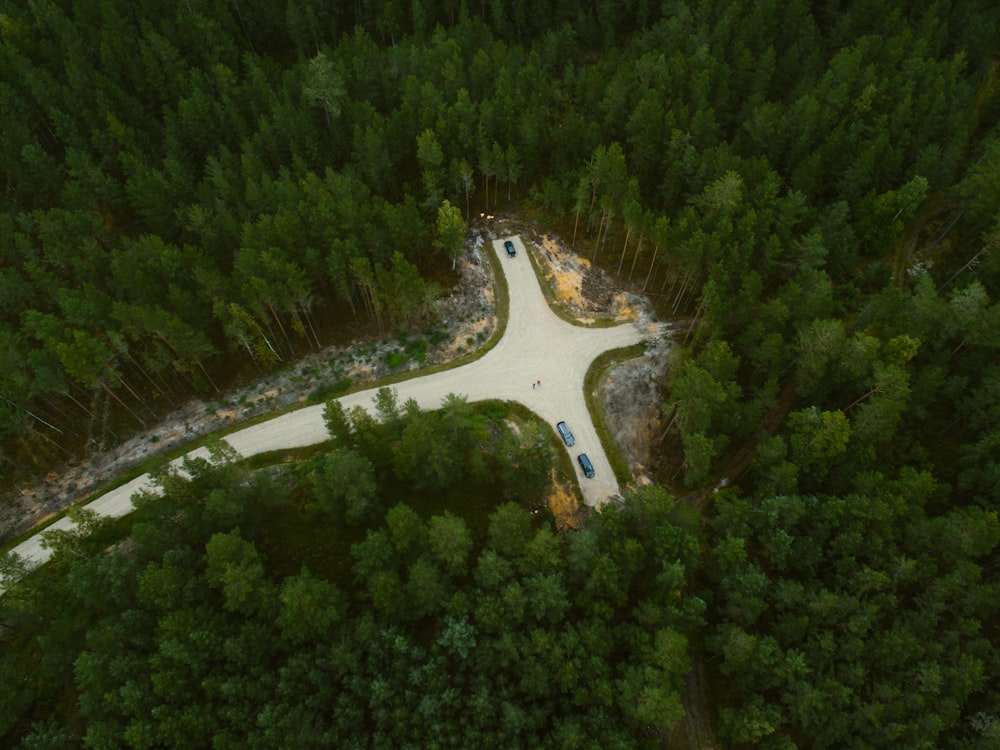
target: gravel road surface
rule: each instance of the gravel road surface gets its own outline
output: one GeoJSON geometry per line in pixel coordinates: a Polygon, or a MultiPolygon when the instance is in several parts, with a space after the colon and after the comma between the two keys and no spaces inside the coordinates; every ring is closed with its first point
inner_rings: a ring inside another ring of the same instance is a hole
{"type": "MultiPolygon", "coordinates": [[[[572,448],[565,448],[570,454],[587,504],[596,507],[620,491],[586,405],[583,388],[586,371],[597,356],[609,350],[629,346],[660,333],[657,326],[642,331],[635,323],[606,328],[585,328],[565,322],[549,309],[522,241],[516,236],[492,241],[492,246],[507,278],[510,297],[510,312],[506,330],[497,345],[479,360],[462,367],[408,380],[391,386],[397,391],[400,405],[412,397],[423,409],[437,409],[448,394],[464,395],[471,402],[487,399],[518,401],[552,425],[565,419],[577,441],[572,448]],[[587,453],[595,469],[595,477],[585,479],[575,457],[580,453],[587,453]],[[510,259],[503,247],[504,239],[512,240],[519,253],[510,259]]],[[[227,435],[225,440],[244,457],[268,451],[307,446],[329,438],[322,418],[323,404],[297,410],[227,435]]],[[[91,501],[85,507],[103,516],[119,517],[132,511],[131,497],[139,490],[153,488],[149,475],[143,475],[91,501]]],[[[13,549],[31,565],[43,564],[51,553],[41,545],[41,534],[36,534],[13,549]]],[[[375,388],[343,396],[340,400],[347,409],[359,405],[372,411],[375,388]]],[[[70,530],[74,524],[65,517],[47,528],[70,530]]],[[[208,455],[203,447],[186,454],[191,457],[208,455]]],[[[173,462],[178,468],[183,459],[173,462]]]]}

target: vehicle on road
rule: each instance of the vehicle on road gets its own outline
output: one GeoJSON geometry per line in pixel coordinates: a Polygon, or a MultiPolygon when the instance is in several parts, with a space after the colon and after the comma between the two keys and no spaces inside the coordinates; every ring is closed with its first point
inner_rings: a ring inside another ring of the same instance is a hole
{"type": "Polygon", "coordinates": [[[504,246],[508,255],[508,257],[512,258],[516,256],[516,251],[515,247],[511,241],[508,240],[504,242],[504,246]]]}
{"type": "Polygon", "coordinates": [[[593,466],[587,454],[583,453],[578,455],[577,459],[584,473],[585,477],[589,478],[593,478],[595,473],[593,466]]]}
{"type": "Polygon", "coordinates": [[[572,433],[568,427],[565,421],[561,421],[556,424],[557,431],[567,446],[573,446],[575,442],[575,439],[572,433]]]}

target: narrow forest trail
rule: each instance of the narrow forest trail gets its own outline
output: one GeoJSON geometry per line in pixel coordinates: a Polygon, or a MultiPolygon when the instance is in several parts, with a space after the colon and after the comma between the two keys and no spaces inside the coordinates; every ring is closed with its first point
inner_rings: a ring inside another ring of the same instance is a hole
{"type": "MultiPolygon", "coordinates": [[[[712,750],[719,746],[714,737],[712,717],[707,695],[708,686],[706,681],[703,655],[700,650],[692,648],[691,653],[692,665],[685,682],[682,698],[686,717],[671,735],[668,746],[696,750],[712,750]]],[[[715,495],[715,489],[724,482],[728,483],[737,479],[748,469],[756,454],[757,448],[764,434],[773,434],[785,420],[797,395],[796,382],[785,386],[775,402],[751,437],[733,455],[710,486],[703,487],[685,496],[682,500],[692,505],[699,511],[703,526],[707,523],[706,512],[710,507],[715,495]]]]}
{"type": "Polygon", "coordinates": [[[685,716],[668,735],[666,744],[667,748],[681,750],[715,750],[719,745],[714,735],[711,712],[706,696],[707,687],[703,660],[700,653],[692,652],[692,665],[686,677],[682,695],[685,716]]]}
{"type": "Polygon", "coordinates": [[[684,501],[691,504],[704,514],[711,504],[715,489],[721,485],[733,482],[747,470],[755,457],[757,448],[764,434],[772,434],[783,423],[789,412],[797,394],[797,383],[788,383],[780,393],[775,403],[767,413],[759,426],[751,436],[736,452],[718,474],[716,480],[709,485],[698,489],[684,497],[684,501]]]}

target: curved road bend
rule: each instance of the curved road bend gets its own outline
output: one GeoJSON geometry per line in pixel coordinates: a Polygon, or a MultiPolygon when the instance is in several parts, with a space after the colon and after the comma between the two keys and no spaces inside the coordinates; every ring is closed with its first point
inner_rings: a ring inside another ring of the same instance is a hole
{"type": "MultiPolygon", "coordinates": [[[[400,405],[412,397],[423,409],[436,409],[450,393],[466,396],[470,402],[491,399],[518,401],[553,426],[564,419],[573,431],[577,443],[568,449],[587,505],[597,506],[620,491],[606,454],[600,442],[584,397],[584,376],[595,358],[606,351],[632,345],[655,335],[661,330],[657,325],[644,332],[632,323],[608,328],[584,328],[563,321],[549,308],[520,237],[509,237],[519,251],[515,258],[507,258],[502,239],[491,242],[509,283],[510,305],[508,325],[499,343],[481,358],[462,367],[404,381],[391,386],[397,391],[400,405]],[[585,479],[575,456],[587,452],[595,470],[595,478],[585,479]]],[[[297,410],[228,435],[225,440],[245,458],[264,452],[306,446],[329,439],[322,415],[324,406],[320,404],[297,410]]],[[[103,516],[119,517],[132,511],[131,498],[138,490],[153,488],[147,473],[91,501],[85,507],[103,516]]],[[[33,565],[43,564],[51,554],[41,546],[41,534],[36,534],[12,550],[33,565]]],[[[348,409],[357,406],[372,410],[376,387],[341,397],[340,402],[348,409]]],[[[66,516],[47,528],[69,530],[74,525],[66,516]]],[[[208,456],[205,447],[187,453],[187,457],[208,456]]],[[[171,465],[179,468],[183,458],[178,458],[171,465]]]]}

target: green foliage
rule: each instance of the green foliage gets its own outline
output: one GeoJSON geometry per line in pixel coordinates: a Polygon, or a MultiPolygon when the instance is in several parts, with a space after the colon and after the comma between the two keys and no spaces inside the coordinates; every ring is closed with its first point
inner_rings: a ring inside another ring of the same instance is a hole
{"type": "MultiPolygon", "coordinates": [[[[11,5],[1,13],[0,150],[6,199],[0,217],[0,436],[5,473],[42,476],[71,444],[102,444],[222,380],[291,360],[359,321],[403,333],[431,325],[442,257],[457,259],[464,214],[512,208],[516,198],[572,227],[572,243],[693,326],[665,387],[667,430],[657,459],[675,460],[675,479],[712,501],[709,677],[721,683],[718,731],[724,741],[754,745],[987,747],[996,734],[995,565],[1000,406],[997,222],[998,100],[991,72],[999,10],[985,3],[521,3],[266,3],[173,8],[84,1],[11,5]],[[708,496],[725,474],[737,489],[708,496]]],[[[702,615],[683,578],[697,563],[696,523],[653,491],[635,493],[628,511],[606,510],[571,541],[544,534],[504,507],[456,558],[428,550],[430,529],[395,511],[358,590],[375,610],[353,618],[316,610],[323,586],[271,581],[263,518],[293,490],[366,528],[399,499],[379,495],[387,485],[449,500],[466,486],[525,501],[544,495],[551,459],[547,442],[521,419],[516,433],[453,402],[440,414],[374,415],[329,404],[324,414],[338,453],[303,470],[301,486],[288,488],[214,459],[189,463],[192,480],[163,472],[164,498],[139,497],[132,556],[98,561],[83,535],[53,535],[59,573],[72,568],[81,592],[44,577],[10,617],[45,631],[3,674],[25,691],[0,702],[0,726],[35,746],[58,745],[68,721],[21,721],[74,710],[62,690],[73,663],[89,745],[167,746],[202,738],[220,746],[336,746],[356,726],[355,744],[636,746],[636,727],[677,715],[676,693],[656,654],[672,654],[702,615]],[[689,531],[634,520],[654,507],[689,531]],[[317,630],[295,629],[292,612],[316,611],[317,630]],[[559,614],[585,618],[556,636],[546,629],[559,614]],[[261,655],[254,678],[239,682],[249,654],[261,655]],[[620,632],[633,615],[646,635],[620,632]]],[[[423,339],[410,338],[391,364],[421,361],[423,339]]],[[[116,531],[102,526],[92,542],[104,554],[116,531]]]]}
{"type": "Polygon", "coordinates": [[[432,207],[440,204],[445,181],[444,154],[435,132],[431,129],[425,129],[417,138],[417,159],[421,169],[421,177],[425,195],[423,203],[425,207],[432,207]]]}
{"type": "Polygon", "coordinates": [[[427,340],[422,338],[417,337],[403,341],[403,348],[389,351],[385,354],[384,359],[386,365],[391,369],[395,369],[408,362],[414,360],[419,363],[423,363],[426,357],[427,340]]]}
{"type": "Polygon", "coordinates": [[[467,569],[468,557],[473,547],[473,540],[463,520],[459,517],[447,514],[433,517],[428,525],[428,547],[437,564],[448,574],[452,576],[457,576],[464,573],[467,569]]]}
{"type": "Polygon", "coordinates": [[[254,611],[261,603],[259,599],[260,583],[264,573],[263,564],[252,544],[245,541],[240,535],[239,528],[230,533],[213,535],[206,546],[206,583],[221,590],[225,598],[223,607],[226,611],[248,614],[254,611]]]}
{"type": "Polygon", "coordinates": [[[328,399],[325,404],[323,416],[325,424],[330,435],[338,445],[345,445],[350,438],[351,434],[351,425],[346,411],[340,401],[333,399],[328,399]]]}
{"type": "Polygon", "coordinates": [[[388,312],[392,325],[403,330],[408,328],[413,318],[428,315],[433,301],[439,294],[438,286],[422,278],[416,266],[408,261],[400,251],[393,253],[391,265],[387,268],[380,265],[375,270],[375,283],[377,287],[380,303],[388,312]]]}
{"type": "Polygon", "coordinates": [[[528,422],[520,425],[516,433],[512,430],[505,432],[497,446],[505,495],[512,500],[531,500],[542,497],[549,486],[551,480],[550,476],[555,460],[547,431],[535,423],[528,422]]]}
{"type": "Polygon", "coordinates": [[[974,710],[987,685],[984,657],[990,652],[981,626],[997,616],[995,588],[983,575],[983,564],[1000,544],[1000,525],[994,512],[952,510],[940,516],[927,515],[924,505],[939,491],[929,478],[908,474],[893,482],[872,475],[862,495],[770,497],[753,503],[735,496],[719,502],[710,575],[717,593],[706,643],[732,686],[720,714],[720,734],[737,743],[757,743],[772,735],[785,743],[802,736],[821,746],[847,746],[861,737],[874,746],[919,745],[950,746],[964,713],[974,710]]]}
{"type": "Polygon", "coordinates": [[[846,449],[851,436],[851,426],[846,416],[841,411],[821,412],[814,407],[807,409],[790,413],[787,424],[790,435],[791,460],[802,474],[810,474],[813,481],[821,481],[833,459],[842,454],[846,449]]]}
{"type": "Polygon", "coordinates": [[[345,392],[352,386],[353,382],[349,377],[343,377],[327,385],[323,385],[315,389],[309,394],[308,399],[311,403],[324,403],[329,399],[345,392]]]}
{"type": "Polygon", "coordinates": [[[452,268],[454,269],[458,259],[462,256],[465,248],[465,238],[468,228],[457,206],[453,206],[446,198],[438,209],[436,246],[446,254],[452,262],[452,268]]]}
{"type": "Polygon", "coordinates": [[[738,362],[724,340],[709,344],[697,359],[686,359],[681,362],[671,380],[670,396],[672,400],[673,421],[682,437],[685,460],[687,466],[686,481],[691,485],[703,482],[708,478],[713,459],[721,453],[729,442],[729,436],[738,429],[740,420],[740,386],[734,381],[738,362]]]}
{"type": "Polygon", "coordinates": [[[378,515],[380,510],[377,500],[377,487],[373,465],[366,457],[348,448],[338,448],[320,459],[312,477],[313,495],[319,507],[328,513],[345,516],[349,523],[358,523],[369,520],[378,515]]]}
{"type": "MultiPolygon", "coordinates": [[[[8,647],[0,669],[18,689],[0,704],[6,732],[30,746],[58,743],[147,746],[183,744],[200,731],[203,745],[238,746],[369,744],[375,740],[465,746],[481,737],[512,746],[558,747],[570,736],[586,737],[602,746],[642,746],[651,725],[665,731],[683,717],[680,691],[689,668],[688,635],[699,624],[700,603],[685,593],[687,547],[698,542],[666,518],[674,501],[664,491],[647,489],[632,507],[610,511],[586,532],[594,556],[615,572],[613,586],[580,587],[569,578],[577,543],[533,522],[531,513],[511,503],[497,508],[484,535],[450,512],[423,519],[403,503],[370,523],[362,541],[335,552],[353,558],[353,572],[343,587],[305,570],[281,575],[275,568],[269,539],[278,515],[302,512],[290,497],[273,504],[268,481],[233,472],[227,463],[199,465],[193,478],[164,477],[164,496],[144,499],[129,545],[78,547],[59,572],[21,581],[16,609],[30,614],[21,650],[8,647]],[[229,523],[197,498],[206,489],[220,496],[212,505],[229,508],[229,523]],[[54,708],[50,719],[29,728],[22,718],[46,705],[54,708]],[[649,583],[668,569],[673,580],[670,589],[649,583]]],[[[343,447],[330,455],[338,461],[351,458],[343,447]]]]}

